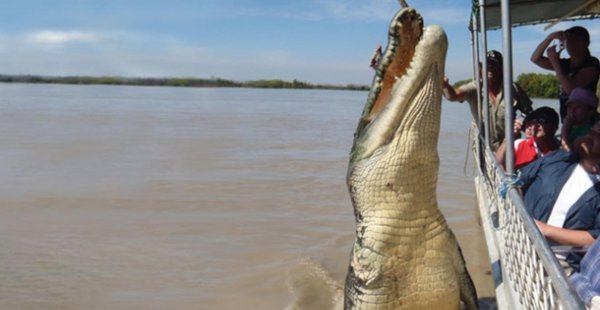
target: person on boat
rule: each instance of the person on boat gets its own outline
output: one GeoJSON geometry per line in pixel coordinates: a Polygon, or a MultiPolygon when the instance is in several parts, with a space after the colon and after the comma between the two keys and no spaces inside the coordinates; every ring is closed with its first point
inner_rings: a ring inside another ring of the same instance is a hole
{"type": "Polygon", "coordinates": [[[592,56],[589,50],[590,38],[588,31],[583,27],[579,26],[575,26],[563,31],[558,31],[550,33],[537,47],[534,51],[530,60],[541,68],[554,71],[559,81],[561,89],[559,98],[560,104],[560,115],[563,122],[566,115],[566,103],[569,96],[575,88],[582,87],[590,90],[595,93],[600,74],[600,62],[596,57],[592,56]],[[560,58],[561,52],[566,48],[570,58],[560,58]],[[558,47],[555,45],[548,46],[556,39],[560,42],[558,47]],[[545,51],[547,56],[543,56],[545,51]]]}
{"type": "Polygon", "coordinates": [[[585,88],[575,88],[571,93],[569,100],[565,103],[566,111],[566,115],[564,119],[564,123],[561,129],[561,143],[563,148],[567,151],[571,151],[573,147],[573,142],[579,137],[584,135],[590,131],[596,118],[596,112],[598,104],[598,99],[595,93],[585,88]]]}
{"type": "MultiPolygon", "coordinates": [[[[488,70],[488,96],[490,104],[490,139],[492,151],[496,151],[504,139],[505,105],[503,93],[503,77],[502,68],[503,58],[501,53],[495,50],[491,50],[486,53],[486,58],[488,70]]],[[[450,101],[458,101],[462,102],[466,100],[469,103],[473,119],[479,124],[477,108],[477,85],[475,81],[463,85],[456,89],[450,84],[448,78],[444,76],[443,85],[443,93],[446,99],[450,101]]],[[[532,101],[517,83],[513,83],[512,91],[513,103],[513,119],[517,109],[525,114],[529,114],[532,110],[532,101]]],[[[483,115],[483,109],[481,114],[483,115]]]]}
{"type": "Polygon", "coordinates": [[[523,131],[522,135],[522,139],[527,139],[533,136],[535,128],[535,126],[538,124],[533,121],[533,116],[531,112],[530,114],[525,117],[522,121],[515,119],[515,126],[518,126],[519,130],[523,131]]]}
{"type": "MultiPolygon", "coordinates": [[[[526,165],[560,148],[560,142],[554,137],[559,125],[559,117],[557,112],[550,107],[543,106],[535,110],[526,117],[522,123],[526,126],[525,130],[531,130],[530,136],[522,139],[518,139],[514,141],[514,163],[515,169],[520,169],[526,165]]],[[[496,159],[505,169],[506,140],[505,139],[496,152],[496,159]]],[[[521,128],[515,120],[514,134],[516,136],[520,134],[521,128]]]]}
{"type": "Polygon", "coordinates": [[[580,271],[573,273],[570,277],[571,282],[575,290],[585,305],[587,310],[600,310],[600,239],[597,239],[593,245],[588,250],[581,262],[580,271]]]}
{"type": "Polygon", "coordinates": [[[535,127],[538,123],[533,122],[533,116],[531,112],[529,115],[525,115],[522,113],[520,113],[521,118],[515,118],[513,126],[513,131],[515,142],[517,142],[521,140],[525,140],[533,136],[535,127]]]}
{"type": "MultiPolygon", "coordinates": [[[[576,140],[574,150],[570,152],[558,150],[531,163],[520,170],[518,183],[521,187],[526,208],[534,219],[541,233],[554,245],[590,246],[600,235],[600,123],[597,123],[588,134],[576,140]]],[[[581,257],[574,253],[570,253],[566,258],[566,262],[577,271],[581,257]]]]}

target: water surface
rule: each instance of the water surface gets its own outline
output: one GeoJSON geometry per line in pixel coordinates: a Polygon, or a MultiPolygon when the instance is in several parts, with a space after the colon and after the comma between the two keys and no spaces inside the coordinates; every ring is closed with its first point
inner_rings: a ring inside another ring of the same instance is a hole
{"type": "MultiPolygon", "coordinates": [[[[367,92],[309,90],[218,89],[142,87],[0,84],[3,99],[0,103],[0,233],[0,309],[286,309],[328,309],[342,287],[354,234],[354,219],[344,179],[354,130],[367,92]]],[[[471,159],[467,160],[468,106],[444,102],[440,147],[441,170],[438,191],[439,204],[460,242],[480,297],[493,296],[493,283],[476,208],[471,159]]]]}

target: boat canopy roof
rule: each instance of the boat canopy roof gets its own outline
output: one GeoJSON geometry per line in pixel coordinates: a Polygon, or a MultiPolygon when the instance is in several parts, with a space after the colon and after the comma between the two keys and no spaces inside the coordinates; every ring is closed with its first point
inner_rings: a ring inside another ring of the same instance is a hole
{"type": "MultiPolygon", "coordinates": [[[[600,0],[509,0],[512,24],[513,27],[546,23],[554,23],[565,20],[591,19],[600,17],[600,0]]],[[[492,30],[501,28],[501,0],[473,0],[472,11],[472,16],[476,17],[478,22],[480,20],[479,15],[480,4],[482,2],[485,10],[486,24],[486,30],[492,30]]]]}

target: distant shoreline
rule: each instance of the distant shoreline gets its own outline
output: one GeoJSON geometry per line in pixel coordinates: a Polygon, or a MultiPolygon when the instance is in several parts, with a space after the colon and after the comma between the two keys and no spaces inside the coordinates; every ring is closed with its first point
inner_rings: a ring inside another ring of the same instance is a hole
{"type": "Polygon", "coordinates": [[[210,79],[181,77],[171,78],[134,78],[110,76],[92,77],[94,76],[50,76],[28,75],[0,75],[0,83],[18,83],[41,84],[59,84],[82,85],[113,85],[136,86],[159,86],[182,87],[231,87],[264,88],[299,89],[318,89],[351,90],[368,91],[371,87],[364,85],[357,85],[351,84],[347,85],[313,84],[295,80],[291,81],[287,81],[275,79],[271,80],[255,80],[242,82],[211,77],[210,79]]]}
{"type": "MultiPolygon", "coordinates": [[[[251,88],[294,89],[317,89],[369,91],[371,86],[351,84],[346,85],[314,84],[296,80],[288,81],[276,79],[266,80],[254,80],[241,82],[214,77],[208,78],[181,77],[165,78],[135,78],[112,76],[52,76],[30,75],[6,75],[0,74],[0,83],[58,84],[81,85],[111,85],[134,86],[157,86],[180,87],[200,87],[205,88],[228,87],[251,88]]],[[[558,98],[559,92],[559,82],[554,74],[522,73],[517,78],[515,82],[520,85],[531,98],[558,98]]],[[[458,81],[452,85],[456,87],[471,81],[467,79],[458,81]]]]}

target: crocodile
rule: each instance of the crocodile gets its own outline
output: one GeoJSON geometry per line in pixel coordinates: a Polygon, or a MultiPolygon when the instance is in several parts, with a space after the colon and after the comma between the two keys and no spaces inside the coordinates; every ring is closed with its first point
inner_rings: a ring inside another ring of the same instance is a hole
{"type": "Polygon", "coordinates": [[[377,68],[369,94],[355,133],[347,173],[347,183],[356,222],[356,237],[351,251],[344,292],[344,309],[469,309],[478,309],[476,292],[458,243],[437,204],[436,190],[439,167],[437,147],[441,117],[441,94],[448,40],[443,29],[435,25],[423,28],[423,19],[415,9],[405,6],[394,15],[389,28],[388,44],[377,68]]]}

